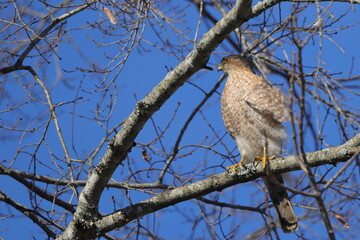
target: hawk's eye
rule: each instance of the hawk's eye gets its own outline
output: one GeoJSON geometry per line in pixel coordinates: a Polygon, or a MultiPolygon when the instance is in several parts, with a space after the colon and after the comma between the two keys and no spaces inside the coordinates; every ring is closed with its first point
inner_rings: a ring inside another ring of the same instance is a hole
{"type": "Polygon", "coordinates": [[[226,58],[225,61],[225,62],[229,63],[231,61],[230,58],[226,58]]]}

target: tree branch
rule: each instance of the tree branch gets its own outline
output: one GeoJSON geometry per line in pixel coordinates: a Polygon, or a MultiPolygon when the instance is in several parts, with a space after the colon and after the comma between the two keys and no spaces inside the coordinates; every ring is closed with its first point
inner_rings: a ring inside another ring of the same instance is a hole
{"type": "Polygon", "coordinates": [[[70,204],[63,201],[56,196],[50,194],[45,190],[41,189],[38,187],[33,183],[28,181],[22,176],[15,171],[12,171],[12,170],[5,167],[1,164],[0,165],[0,174],[5,174],[11,176],[11,177],[19,182],[29,189],[30,189],[35,193],[44,199],[49,200],[47,201],[52,202],[70,212],[73,213],[75,212],[74,206],[70,204]]]}
{"type": "Polygon", "coordinates": [[[167,101],[176,90],[180,87],[196,72],[205,67],[210,55],[221,42],[237,27],[246,21],[250,19],[251,7],[252,0],[239,0],[227,15],[223,18],[211,29],[206,33],[195,47],[181,63],[166,75],[164,79],[143,99],[137,103],[137,106],[124,123],[121,129],[111,141],[109,147],[99,163],[98,167],[99,171],[94,172],[81,193],[79,199],[78,207],[73,220],[63,234],[59,239],[66,239],[73,238],[80,235],[90,233],[79,226],[80,222],[86,225],[98,215],[98,204],[103,190],[119,164],[124,160],[133,145],[134,140],[150,117],[167,101]]]}
{"type": "Polygon", "coordinates": [[[50,229],[47,225],[47,224],[42,222],[41,218],[47,220],[47,222],[51,222],[36,211],[32,209],[30,209],[18,203],[13,200],[2,191],[0,189],[0,201],[2,201],[6,203],[25,215],[29,218],[35,223],[50,237],[55,238],[56,234],[52,231],[50,229]]]}
{"type": "MultiPolygon", "coordinates": [[[[237,184],[251,181],[257,178],[265,176],[267,170],[263,169],[261,164],[248,164],[243,167],[239,167],[236,175],[226,172],[212,176],[210,178],[171,190],[166,191],[151,198],[118,211],[112,214],[105,216],[94,223],[98,233],[104,234],[107,232],[123,226],[132,221],[150,213],[155,212],[159,210],[187,200],[205,195],[215,191],[221,191],[224,189],[237,184]]],[[[340,162],[344,162],[358,155],[360,151],[360,134],[358,134],[343,145],[305,154],[309,167],[315,167],[327,164],[336,164],[340,162]]],[[[269,168],[271,173],[278,174],[297,170],[301,170],[298,156],[293,155],[284,158],[280,158],[270,161],[269,168]]]]}

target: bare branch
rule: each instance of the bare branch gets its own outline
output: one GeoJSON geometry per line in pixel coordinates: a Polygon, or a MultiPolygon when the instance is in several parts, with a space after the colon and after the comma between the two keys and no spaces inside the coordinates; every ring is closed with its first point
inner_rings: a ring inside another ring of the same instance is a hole
{"type": "MultiPolygon", "coordinates": [[[[254,165],[248,164],[239,168],[235,176],[232,176],[227,172],[215,175],[207,179],[190,184],[185,186],[170,190],[164,192],[144,201],[125,208],[102,218],[95,222],[90,224],[82,223],[87,225],[88,229],[92,228],[91,234],[85,237],[91,238],[95,236],[92,234],[104,233],[123,226],[132,221],[148,214],[181,202],[208,194],[215,191],[221,191],[224,189],[237,184],[247,182],[266,175],[266,170],[264,170],[260,164],[254,165]]],[[[309,167],[314,167],[326,164],[334,164],[346,161],[351,158],[356,157],[360,150],[360,133],[346,143],[340,146],[306,154],[307,163],[309,167]]],[[[287,156],[289,157],[275,159],[270,162],[270,173],[279,174],[291,171],[301,170],[301,164],[299,163],[298,156],[287,156]]],[[[63,236],[58,239],[62,239],[63,236]]]]}
{"type": "Polygon", "coordinates": [[[53,238],[57,237],[56,236],[56,234],[50,230],[48,226],[44,223],[42,222],[41,218],[45,219],[45,218],[35,211],[24,206],[16,202],[8,196],[2,191],[0,189],[0,201],[2,201],[8,204],[22,213],[28,217],[42,229],[49,236],[53,238]]]}

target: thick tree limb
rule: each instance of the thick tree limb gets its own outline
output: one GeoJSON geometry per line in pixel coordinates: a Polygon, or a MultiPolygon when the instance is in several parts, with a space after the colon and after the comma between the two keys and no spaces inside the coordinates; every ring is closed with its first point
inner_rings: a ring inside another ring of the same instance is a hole
{"type": "Polygon", "coordinates": [[[180,87],[197,71],[205,67],[212,51],[237,27],[246,21],[250,19],[252,0],[238,0],[230,12],[205,34],[196,46],[180,64],[167,74],[163,80],[142,100],[137,103],[137,106],[124,123],[120,131],[112,140],[107,151],[102,158],[97,168],[98,170],[91,177],[81,193],[79,198],[78,207],[73,220],[63,234],[59,239],[74,239],[85,234],[90,234],[86,226],[89,222],[94,220],[98,214],[98,204],[103,190],[117,167],[125,158],[128,152],[131,148],[136,137],[147,121],[170,97],[176,90],[180,87]]]}
{"type": "MultiPolygon", "coordinates": [[[[81,193],[79,198],[78,207],[73,220],[63,234],[59,239],[72,239],[80,237],[85,238],[96,236],[99,232],[99,228],[102,235],[105,230],[119,225],[118,217],[125,216],[126,221],[128,216],[141,216],[150,212],[154,209],[153,202],[143,202],[138,213],[133,213],[134,208],[129,209],[120,214],[122,216],[111,215],[113,223],[107,224],[103,227],[93,227],[98,217],[98,206],[100,198],[104,189],[117,167],[125,158],[128,152],[131,148],[136,137],[150,117],[167,101],[176,90],[180,87],[197,71],[205,67],[211,53],[234,29],[273,5],[264,5],[262,9],[256,8],[251,8],[252,0],[238,0],[235,5],[228,14],[206,33],[195,47],[182,62],[165,76],[165,77],[145,98],[138,102],[136,107],[124,123],[120,131],[111,141],[108,149],[102,158],[99,164],[81,193]]],[[[188,194],[188,199],[192,198],[192,194],[188,194]]],[[[170,201],[168,206],[176,203],[170,201]]],[[[185,201],[181,198],[175,201],[185,201]]],[[[208,192],[214,191],[210,187],[208,192]]],[[[259,177],[254,174],[254,178],[259,177]]]]}
{"type": "MultiPolygon", "coordinates": [[[[26,181],[25,177],[54,184],[80,184],[85,187],[80,196],[79,204],[72,222],[60,239],[87,239],[102,236],[108,231],[123,226],[133,220],[145,215],[183,201],[191,199],[214,191],[218,191],[241,182],[249,181],[258,177],[264,176],[265,172],[257,166],[249,165],[245,168],[241,167],[235,177],[227,173],[218,174],[208,179],[171,190],[162,184],[161,180],[155,183],[121,183],[117,184],[109,183],[110,178],[118,166],[125,158],[138,134],[149,119],[172,95],[178,89],[195,73],[202,69],[207,69],[206,64],[212,51],[235,29],[248,20],[257,16],[273,6],[279,3],[283,0],[264,0],[251,7],[252,0],[237,0],[232,10],[209,31],[203,37],[185,59],[174,70],[169,72],[161,82],[142,100],[138,102],[136,107],[126,121],[118,134],[114,137],[101,161],[88,181],[66,181],[5,168],[0,163],[0,174],[7,174],[21,183],[43,198],[52,201],[73,213],[75,210],[72,205],[66,203],[39,188],[31,181],[26,181]],[[125,208],[108,216],[100,216],[98,212],[98,205],[105,186],[115,186],[121,188],[156,188],[169,189],[165,192],[142,202],[125,208]]],[[[23,27],[34,34],[29,45],[19,56],[16,62],[11,66],[0,69],[0,75],[17,70],[33,69],[22,65],[32,51],[37,50],[38,43],[46,38],[60,22],[84,10],[98,1],[90,0],[83,5],[52,20],[38,35],[25,25],[23,27]]],[[[359,153],[359,134],[354,139],[336,149],[334,148],[307,154],[305,159],[307,167],[340,162],[349,158],[353,160],[359,153]]],[[[271,161],[271,171],[278,173],[290,171],[299,169],[298,157],[292,156],[283,159],[271,161]]],[[[5,193],[1,193],[1,200],[21,211],[26,215],[28,210],[7,197],[5,193]]],[[[41,221],[41,216],[30,214],[29,219],[39,219],[37,224],[51,237],[56,236],[41,221]]],[[[337,174],[323,186],[323,192],[352,162],[348,161],[337,174]]],[[[311,0],[290,0],[287,2],[318,2],[311,0]]],[[[337,0],[341,2],[360,3],[360,1],[337,0]]],[[[50,98],[50,109],[52,112],[54,107],[50,98]]],[[[66,157],[70,163],[70,159],[65,148],[66,157]]],[[[345,112],[341,109],[340,114],[345,116],[345,112]]],[[[72,168],[69,164],[69,172],[72,173],[72,168]]],[[[55,123],[58,130],[57,121],[55,115],[55,123]]],[[[337,105],[329,105],[337,109],[337,105]]],[[[167,172],[164,167],[163,175],[167,172]]]]}
{"type": "MultiPolygon", "coordinates": [[[[166,191],[151,198],[134,205],[128,207],[104,217],[93,223],[93,227],[97,228],[97,232],[103,234],[107,232],[123,226],[132,221],[150,213],[155,212],[159,210],[187,200],[208,194],[215,191],[221,191],[224,189],[237,184],[251,181],[255,179],[266,175],[266,171],[263,169],[261,164],[248,164],[244,167],[239,167],[237,174],[233,176],[227,172],[215,175],[207,179],[181,187],[172,190],[166,191]]],[[[309,167],[315,167],[327,164],[335,164],[346,161],[351,158],[360,153],[360,134],[357,134],[356,136],[341,146],[330,148],[305,154],[309,167]]],[[[272,173],[280,174],[301,169],[298,158],[298,156],[289,156],[284,158],[280,158],[270,161],[269,168],[272,173]]]]}

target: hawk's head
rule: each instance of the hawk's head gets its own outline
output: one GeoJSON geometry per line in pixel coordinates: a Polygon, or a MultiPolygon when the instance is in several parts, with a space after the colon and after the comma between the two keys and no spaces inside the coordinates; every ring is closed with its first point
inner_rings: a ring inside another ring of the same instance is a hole
{"type": "Polygon", "coordinates": [[[253,71],[251,67],[251,65],[246,58],[239,55],[230,55],[223,58],[218,66],[218,71],[223,71],[228,74],[232,71],[237,70],[235,71],[244,70],[248,70],[253,71]]]}

